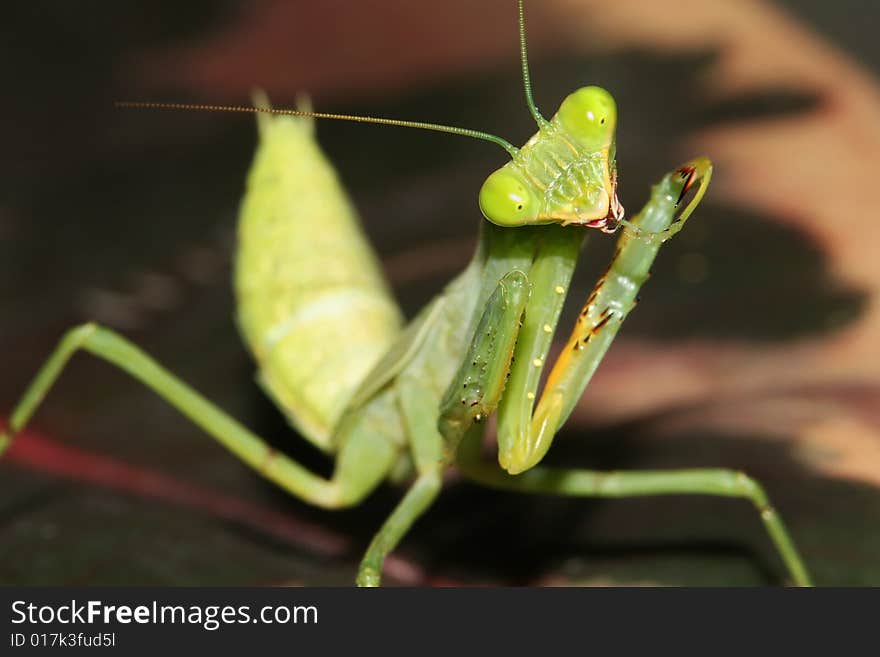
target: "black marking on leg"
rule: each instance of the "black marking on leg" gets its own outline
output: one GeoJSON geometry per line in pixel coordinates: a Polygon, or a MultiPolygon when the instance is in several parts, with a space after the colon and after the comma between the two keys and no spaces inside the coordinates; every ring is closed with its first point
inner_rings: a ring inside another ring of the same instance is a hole
{"type": "Polygon", "coordinates": [[[690,165],[678,170],[681,178],[684,182],[682,190],[675,204],[676,208],[681,202],[687,192],[693,184],[696,169],[690,165]]]}
{"type": "Polygon", "coordinates": [[[594,302],[597,296],[599,291],[597,286],[592,292],[587,301],[583,312],[586,313],[590,307],[594,302]]]}
{"type": "Polygon", "coordinates": [[[610,321],[613,316],[613,313],[605,314],[603,312],[603,316],[601,318],[593,328],[591,332],[592,334],[596,334],[610,321]]]}

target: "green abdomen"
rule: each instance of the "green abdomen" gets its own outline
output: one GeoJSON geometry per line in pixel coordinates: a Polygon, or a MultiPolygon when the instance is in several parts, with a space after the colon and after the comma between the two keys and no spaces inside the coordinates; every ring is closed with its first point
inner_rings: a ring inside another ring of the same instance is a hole
{"type": "Polygon", "coordinates": [[[239,241],[235,277],[240,329],[258,364],[261,383],[300,431],[320,448],[331,449],[334,429],[353,392],[398,334],[402,320],[354,211],[332,169],[314,141],[312,121],[287,117],[260,118],[260,144],[249,176],[240,214],[239,241]]]}

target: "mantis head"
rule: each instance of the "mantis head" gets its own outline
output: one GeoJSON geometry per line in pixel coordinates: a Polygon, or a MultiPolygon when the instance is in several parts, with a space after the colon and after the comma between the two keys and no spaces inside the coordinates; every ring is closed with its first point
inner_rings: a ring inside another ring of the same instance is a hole
{"type": "Polygon", "coordinates": [[[522,0],[519,4],[520,41],[524,88],[528,107],[540,130],[520,149],[499,136],[472,129],[408,120],[318,112],[270,107],[265,99],[259,100],[257,107],[130,101],[118,102],[116,106],[284,115],[359,122],[436,131],[489,141],[504,149],[513,159],[490,175],[484,183],[479,194],[479,207],[490,222],[507,227],[544,224],[578,225],[599,228],[606,232],[614,232],[625,214],[617,196],[617,177],[615,159],[616,104],[610,92],[596,86],[581,87],[565,98],[558,111],[549,122],[542,116],[533,101],[527,60],[522,0]]]}
{"type": "Polygon", "coordinates": [[[511,161],[491,174],[482,186],[479,197],[480,208],[486,218],[493,223],[507,227],[527,225],[557,223],[564,225],[575,224],[601,228],[613,232],[624,213],[616,195],[615,134],[617,119],[616,103],[610,93],[600,87],[588,86],[577,90],[566,98],[551,121],[539,122],[540,129],[514,156],[511,161]]]}
{"type": "Polygon", "coordinates": [[[603,88],[596,86],[587,86],[577,90],[565,98],[554,118],[570,137],[574,138],[580,147],[589,152],[608,150],[614,145],[617,116],[616,104],[611,94],[603,88]]]}

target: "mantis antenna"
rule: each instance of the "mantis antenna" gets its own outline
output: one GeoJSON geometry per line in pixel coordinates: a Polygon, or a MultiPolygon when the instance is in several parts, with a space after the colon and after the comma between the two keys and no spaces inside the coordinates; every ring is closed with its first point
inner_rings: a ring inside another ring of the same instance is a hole
{"type": "Polygon", "coordinates": [[[181,110],[284,115],[387,125],[436,131],[480,139],[494,143],[506,150],[512,158],[519,151],[511,143],[498,136],[475,130],[422,122],[374,117],[326,113],[267,107],[178,103],[153,102],[147,101],[116,101],[115,107],[132,108],[181,110]]]}
{"type": "MultiPolygon", "coordinates": [[[[513,158],[519,149],[505,139],[492,134],[476,130],[423,122],[365,116],[338,114],[257,106],[221,105],[142,101],[116,101],[115,107],[128,108],[158,109],[284,115],[377,124],[420,129],[447,133],[489,141],[503,148],[513,158]]],[[[548,121],[542,116],[533,100],[527,54],[523,0],[518,0],[518,19],[522,72],[526,101],[530,112],[540,129],[549,125],[548,121]]]]}
{"type": "Polygon", "coordinates": [[[518,0],[518,19],[522,72],[526,101],[530,112],[540,128],[544,128],[548,125],[548,121],[542,116],[533,99],[527,53],[523,0],[518,0]]]}

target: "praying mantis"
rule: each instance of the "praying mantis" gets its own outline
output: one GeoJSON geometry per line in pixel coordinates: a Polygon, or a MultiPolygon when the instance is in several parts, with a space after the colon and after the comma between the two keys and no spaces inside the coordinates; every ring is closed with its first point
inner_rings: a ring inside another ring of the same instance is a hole
{"type": "Polygon", "coordinates": [[[0,436],[0,455],[26,425],[73,354],[82,349],[122,369],[154,391],[260,475],[302,500],[330,510],[358,505],[385,480],[410,483],[406,493],[373,538],[357,571],[358,586],[379,586],[384,560],[440,494],[444,471],[453,466],[474,482],[509,491],[587,497],[630,497],[689,493],[751,500],[793,583],[807,587],[811,579],[790,535],[758,482],[741,472],[717,468],[623,472],[604,472],[541,466],[558,429],[565,423],[629,313],[663,243],[682,229],[704,195],[712,175],[711,161],[698,157],[662,177],[643,209],[628,221],[618,197],[615,154],[616,104],[609,91],[587,86],[569,94],[551,120],[542,117],[532,97],[526,45],[523,1],[518,0],[520,51],[526,103],[539,129],[522,148],[486,132],[420,122],[271,108],[262,100],[255,108],[136,102],[124,106],[235,111],[257,113],[260,141],[241,208],[235,278],[240,330],[257,364],[259,383],[302,436],[336,459],[331,477],[318,476],[259,438],[116,332],[89,322],[66,333],[12,411],[8,431],[0,436]],[[506,151],[511,160],[487,178],[477,200],[484,216],[475,253],[468,266],[406,325],[342,187],[313,139],[314,118],[347,120],[433,130],[490,141],[506,151]],[[581,248],[592,227],[605,234],[620,233],[612,260],[585,303],[568,340],[539,390],[561,311],[581,248]],[[484,458],[483,449],[488,417],[497,413],[497,465],[484,458]]]}

